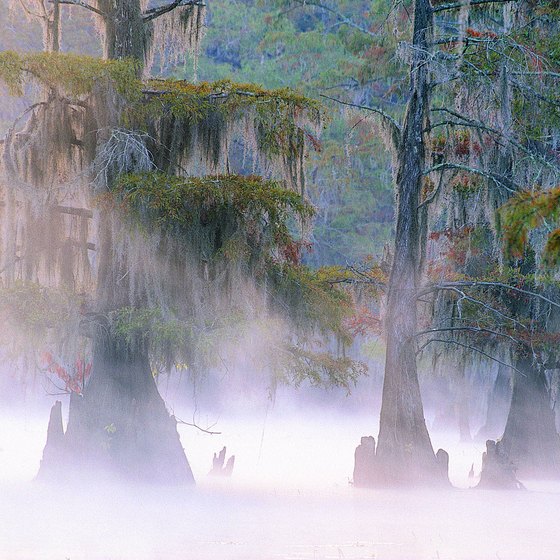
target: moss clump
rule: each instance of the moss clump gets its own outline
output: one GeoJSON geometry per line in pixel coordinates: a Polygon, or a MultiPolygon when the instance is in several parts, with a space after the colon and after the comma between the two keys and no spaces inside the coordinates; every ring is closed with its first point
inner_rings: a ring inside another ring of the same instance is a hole
{"type": "Polygon", "coordinates": [[[203,177],[177,177],[155,172],[121,176],[113,191],[125,209],[132,209],[139,215],[144,216],[159,227],[165,228],[194,226],[220,222],[225,214],[236,222],[238,226],[254,230],[255,234],[261,233],[263,223],[275,241],[289,241],[288,220],[292,216],[305,221],[312,217],[315,209],[298,194],[283,187],[280,182],[265,180],[260,177],[231,175],[203,177]]]}
{"type": "Polygon", "coordinates": [[[12,95],[23,95],[23,88],[27,76],[54,90],[63,91],[67,96],[78,97],[91,93],[96,83],[101,80],[108,80],[112,82],[117,92],[131,99],[139,98],[141,90],[141,82],[137,79],[138,64],[132,60],[104,60],[94,57],[71,54],[51,53],[30,53],[20,54],[13,51],[0,52],[0,78],[7,86],[12,95]]]}
{"type": "Polygon", "coordinates": [[[149,80],[146,84],[147,94],[158,97],[155,103],[161,107],[161,100],[166,103],[176,117],[192,117],[201,118],[209,111],[219,110],[225,114],[229,114],[240,111],[249,107],[262,105],[267,112],[272,112],[276,110],[288,109],[298,112],[306,111],[312,120],[320,120],[323,116],[322,105],[317,101],[309,98],[289,88],[271,89],[266,89],[254,84],[236,83],[229,80],[222,80],[214,82],[203,82],[195,84],[180,80],[149,80]]]}

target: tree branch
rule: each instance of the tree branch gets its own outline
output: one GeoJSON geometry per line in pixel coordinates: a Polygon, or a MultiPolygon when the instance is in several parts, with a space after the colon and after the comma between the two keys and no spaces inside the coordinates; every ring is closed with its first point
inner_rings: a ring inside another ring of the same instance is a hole
{"type": "Polygon", "coordinates": [[[528,330],[526,326],[518,320],[506,314],[484,302],[471,296],[470,296],[458,287],[451,285],[437,285],[422,291],[417,294],[417,297],[421,297],[434,291],[443,290],[451,291],[459,294],[461,300],[465,300],[480,306],[494,314],[507,320],[517,325],[526,330],[528,330]]]}
{"type": "Polygon", "coordinates": [[[546,158],[539,154],[525,147],[521,144],[501,131],[488,126],[483,123],[467,117],[449,109],[444,107],[435,107],[430,110],[434,112],[444,112],[462,121],[463,122],[445,121],[436,123],[430,126],[430,131],[439,126],[448,125],[470,127],[479,129],[498,136],[505,141],[526,154],[532,159],[536,159],[541,163],[553,169],[558,170],[559,166],[551,162],[546,158]]]}
{"type": "Polygon", "coordinates": [[[479,281],[459,281],[457,282],[450,282],[443,285],[446,287],[498,287],[535,297],[551,305],[560,309],[560,303],[550,299],[543,295],[533,291],[527,290],[501,282],[479,281]]]}
{"type": "Polygon", "coordinates": [[[102,17],[106,17],[107,15],[106,13],[85,2],[81,0],[59,0],[59,4],[75,5],[91,11],[102,17]]]}
{"type": "Polygon", "coordinates": [[[380,108],[356,104],[344,101],[337,98],[331,97],[324,94],[320,94],[320,97],[336,102],[342,105],[348,106],[359,109],[370,111],[379,115],[389,127],[391,129],[393,142],[396,142],[395,147],[398,148],[400,144],[402,131],[401,126],[396,120],[380,108]]]}
{"type": "Polygon", "coordinates": [[[424,175],[434,172],[452,169],[464,171],[482,176],[492,180],[499,186],[511,193],[514,194],[522,190],[522,187],[505,178],[502,176],[475,168],[460,164],[444,162],[436,165],[424,171],[424,175]],[[512,188],[505,183],[504,179],[511,185],[516,188],[512,188]]]}
{"type": "Polygon", "coordinates": [[[206,4],[199,0],[175,0],[168,4],[154,8],[148,9],[142,15],[143,21],[147,22],[157,18],[173,10],[178,7],[189,6],[193,7],[196,6],[205,6],[206,4]]]}
{"type": "Polygon", "coordinates": [[[313,6],[332,14],[343,24],[353,28],[371,37],[377,37],[377,34],[373,32],[351,20],[339,12],[332,8],[318,1],[314,0],[293,0],[302,7],[307,6],[313,6]]]}
{"type": "Polygon", "coordinates": [[[206,429],[199,426],[195,423],[191,423],[183,421],[176,417],[175,418],[177,424],[185,425],[196,428],[197,429],[205,433],[212,435],[221,435],[222,432],[214,431],[209,430],[211,429],[206,429]]]}
{"type": "Polygon", "coordinates": [[[513,2],[517,0],[471,0],[468,2],[458,2],[446,4],[439,5],[432,8],[433,13],[437,13],[446,11],[455,10],[459,9],[466,6],[476,6],[489,4],[513,2]]]}
{"type": "Polygon", "coordinates": [[[522,341],[508,334],[497,331],[490,329],[479,327],[469,326],[459,327],[441,327],[429,329],[416,333],[415,337],[422,336],[428,334],[439,332],[449,332],[462,331],[482,333],[490,334],[501,337],[507,338],[516,343],[522,343],[522,341]]]}
{"type": "Polygon", "coordinates": [[[428,345],[434,342],[438,342],[446,344],[454,344],[459,346],[476,352],[484,356],[489,359],[507,367],[512,369],[524,377],[526,377],[526,374],[511,364],[506,363],[491,355],[477,348],[460,342],[455,340],[434,339],[430,339],[417,350],[417,354],[421,353],[428,345]]]}

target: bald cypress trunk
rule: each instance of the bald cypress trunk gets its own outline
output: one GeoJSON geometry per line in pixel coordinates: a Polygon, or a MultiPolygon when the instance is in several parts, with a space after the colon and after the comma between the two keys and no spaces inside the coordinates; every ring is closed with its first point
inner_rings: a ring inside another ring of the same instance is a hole
{"type": "Polygon", "coordinates": [[[143,63],[145,58],[146,44],[145,24],[142,19],[142,13],[140,0],[98,0],[97,6],[105,14],[102,18],[103,44],[104,59],[113,59],[133,58],[143,63]]]}
{"type": "Polygon", "coordinates": [[[554,414],[551,405],[551,399],[545,372],[534,364],[531,357],[522,357],[517,360],[516,366],[518,370],[514,374],[513,392],[507,421],[501,441],[502,448],[514,466],[518,477],[522,479],[543,479],[560,478],[560,437],[556,430],[554,414]]]}
{"type": "Polygon", "coordinates": [[[443,482],[446,478],[438,467],[425,422],[416,365],[417,289],[420,271],[420,229],[418,208],[425,164],[424,131],[428,120],[430,79],[428,58],[432,31],[432,9],[429,0],[416,0],[415,5],[413,47],[411,73],[411,90],[398,155],[397,186],[397,220],[394,253],[387,300],[386,330],[387,344],[379,439],[376,455],[376,482],[394,484],[443,482]]]}

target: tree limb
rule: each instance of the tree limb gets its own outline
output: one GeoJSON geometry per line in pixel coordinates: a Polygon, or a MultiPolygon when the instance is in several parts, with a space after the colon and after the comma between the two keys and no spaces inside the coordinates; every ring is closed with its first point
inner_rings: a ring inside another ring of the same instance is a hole
{"type": "Polygon", "coordinates": [[[455,10],[459,9],[466,6],[475,6],[488,4],[501,3],[515,2],[517,0],[471,0],[468,2],[458,2],[446,4],[439,5],[432,8],[433,13],[437,13],[446,11],[455,10]]]}
{"type": "Polygon", "coordinates": [[[443,285],[446,287],[498,287],[535,297],[560,309],[560,303],[550,299],[543,295],[533,291],[527,290],[501,282],[481,281],[460,281],[456,282],[450,282],[443,285]]]}
{"type": "Polygon", "coordinates": [[[511,364],[506,363],[491,355],[477,348],[460,342],[455,340],[431,339],[425,343],[418,349],[417,354],[421,353],[428,345],[434,342],[438,342],[446,344],[454,344],[459,346],[476,352],[484,356],[489,359],[507,367],[512,369],[524,377],[526,377],[526,374],[511,364]]]}
{"type": "Polygon", "coordinates": [[[195,423],[194,422],[192,423],[186,422],[176,417],[175,418],[177,424],[186,425],[192,427],[193,427],[205,433],[212,435],[221,435],[222,432],[214,431],[209,430],[211,429],[206,429],[199,426],[195,423]]]}
{"type": "Polygon", "coordinates": [[[388,125],[391,131],[391,136],[396,148],[398,149],[401,139],[401,131],[402,133],[401,125],[392,117],[380,108],[356,104],[344,101],[337,98],[331,97],[321,93],[320,96],[343,105],[363,110],[370,111],[377,114],[382,117],[383,121],[388,125]]]}
{"type": "Polygon", "coordinates": [[[522,190],[522,187],[505,178],[502,176],[465,165],[454,163],[445,162],[436,165],[424,171],[425,176],[426,175],[433,172],[446,170],[449,169],[454,169],[464,171],[482,176],[492,180],[499,186],[511,193],[514,194],[522,190]],[[515,188],[512,188],[503,181],[505,180],[515,188]]]}
{"type": "Polygon", "coordinates": [[[153,20],[173,10],[178,7],[191,6],[191,7],[198,6],[205,6],[206,4],[199,0],[175,0],[168,4],[154,8],[149,9],[145,11],[142,15],[143,21],[146,22],[153,20]]]}
{"type": "Polygon", "coordinates": [[[467,326],[462,327],[458,326],[456,327],[441,327],[429,329],[416,333],[416,337],[438,332],[449,332],[461,331],[483,333],[490,334],[501,337],[507,338],[516,343],[521,343],[522,341],[508,334],[481,327],[467,326]]]}
{"type": "Polygon", "coordinates": [[[75,5],[91,11],[95,13],[100,16],[105,18],[107,15],[106,13],[100,10],[81,0],[59,0],[59,4],[75,5]]]}

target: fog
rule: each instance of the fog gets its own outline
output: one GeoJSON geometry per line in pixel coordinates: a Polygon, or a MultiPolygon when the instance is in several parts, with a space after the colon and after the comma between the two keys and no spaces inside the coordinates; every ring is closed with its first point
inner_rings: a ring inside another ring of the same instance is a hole
{"type": "MultiPolygon", "coordinates": [[[[473,462],[478,473],[483,443],[459,445],[455,432],[433,434],[435,447],[444,446],[450,453],[450,480],[458,488],[438,491],[368,490],[352,488],[353,451],[361,435],[377,434],[376,412],[351,414],[338,412],[336,405],[316,405],[290,389],[279,390],[274,404],[270,399],[249,400],[243,413],[237,405],[227,411],[199,410],[195,415],[196,424],[221,433],[210,435],[189,425],[179,425],[181,439],[197,481],[196,488],[186,488],[91,485],[89,473],[84,471],[83,485],[71,487],[44,486],[34,481],[46,436],[50,397],[34,398],[0,414],[0,559],[15,559],[131,559],[307,559],[338,558],[355,559],[550,559],[558,557],[556,530],[560,505],[560,486],[527,484],[527,492],[497,492],[467,489],[477,481],[467,476],[473,462]],[[224,447],[237,458],[232,478],[208,477],[213,453],[224,447]]],[[[173,406],[172,397],[167,403],[184,422],[193,420],[193,409],[184,404],[173,406]]]]}

